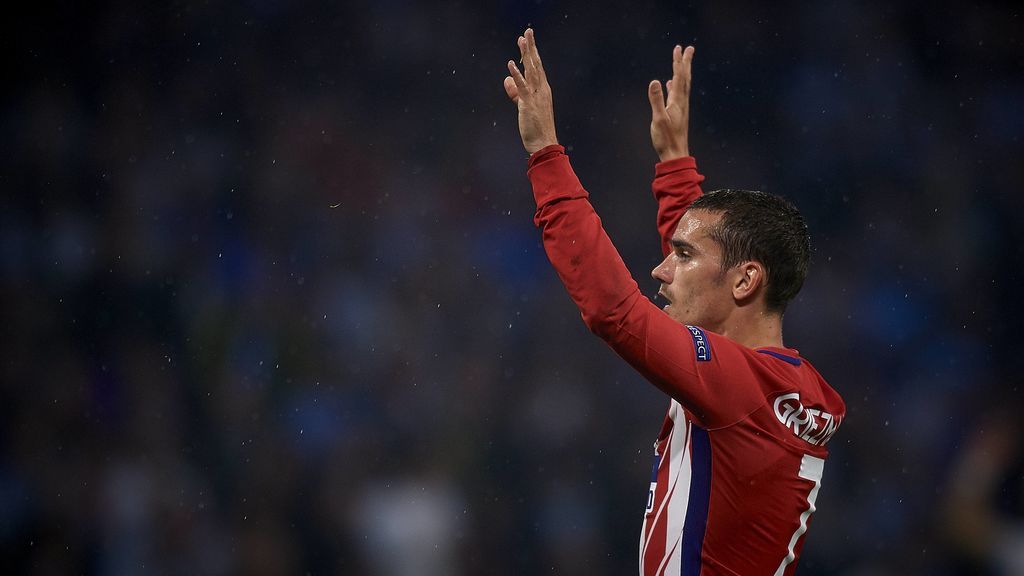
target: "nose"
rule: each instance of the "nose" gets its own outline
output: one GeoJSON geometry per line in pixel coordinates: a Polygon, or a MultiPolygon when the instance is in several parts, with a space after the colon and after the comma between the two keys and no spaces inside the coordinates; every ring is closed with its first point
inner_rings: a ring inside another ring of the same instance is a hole
{"type": "Polygon", "coordinates": [[[674,274],[673,255],[670,253],[661,263],[652,270],[651,274],[652,278],[666,284],[671,284],[674,274]]]}

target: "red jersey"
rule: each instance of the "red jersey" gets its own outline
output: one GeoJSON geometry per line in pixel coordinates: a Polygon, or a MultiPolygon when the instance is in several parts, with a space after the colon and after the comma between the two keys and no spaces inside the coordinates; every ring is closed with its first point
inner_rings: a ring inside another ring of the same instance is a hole
{"type": "MultiPolygon", "coordinates": [[[[774,347],[751,349],[699,327],[679,324],[642,295],[604,230],[561,146],[550,146],[532,155],[528,171],[537,205],[535,224],[542,229],[545,250],[588,327],[645,377],[673,399],[654,448],[655,460],[641,538],[640,575],[793,574],[819,489],[829,441],[846,413],[842,399],[796,350],[774,347]]],[[[658,225],[665,251],[680,216],[701,192],[694,159],[684,158],[659,164],[653,188],[659,203],[658,225]]]]}

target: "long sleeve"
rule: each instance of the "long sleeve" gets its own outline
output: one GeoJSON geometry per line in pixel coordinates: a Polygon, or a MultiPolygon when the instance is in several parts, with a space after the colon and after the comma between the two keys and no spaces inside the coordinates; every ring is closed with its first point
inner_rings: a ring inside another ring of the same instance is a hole
{"type": "Polygon", "coordinates": [[[655,168],[655,177],[652,183],[652,190],[658,203],[657,226],[661,241],[663,257],[671,251],[670,240],[680,219],[692,202],[702,194],[700,184],[705,177],[697,172],[695,159],[690,156],[680,158],[658,163],[655,168]]]}
{"type": "MultiPolygon", "coordinates": [[[[752,384],[760,373],[769,369],[751,351],[727,339],[695,327],[684,326],[673,320],[642,295],[605,231],[598,216],[589,202],[587,193],[573,171],[562,146],[550,146],[533,154],[528,172],[537,205],[535,223],[542,231],[543,244],[550,260],[590,330],[602,338],[621,356],[651,382],[680,402],[705,426],[711,428],[729,425],[756,408],[760,399],[759,391],[752,384]]],[[[668,187],[678,199],[690,196],[675,194],[681,187],[668,187]]]]}

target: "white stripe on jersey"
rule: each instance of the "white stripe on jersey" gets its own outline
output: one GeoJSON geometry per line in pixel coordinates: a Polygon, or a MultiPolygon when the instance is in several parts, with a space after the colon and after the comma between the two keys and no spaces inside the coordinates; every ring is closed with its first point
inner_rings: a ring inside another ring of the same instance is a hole
{"type": "Polygon", "coordinates": [[[681,550],[680,546],[684,521],[686,516],[692,471],[690,448],[690,425],[680,404],[672,399],[667,417],[672,421],[671,433],[666,443],[669,449],[669,454],[663,455],[659,467],[664,466],[667,455],[669,486],[662,501],[655,503],[656,513],[646,519],[642,526],[640,548],[639,571],[641,576],[650,573],[645,571],[644,561],[649,542],[653,539],[654,532],[658,527],[661,515],[666,514],[666,524],[664,537],[665,547],[655,574],[679,574],[681,570],[681,550]],[[652,533],[647,535],[649,525],[652,533]]]}

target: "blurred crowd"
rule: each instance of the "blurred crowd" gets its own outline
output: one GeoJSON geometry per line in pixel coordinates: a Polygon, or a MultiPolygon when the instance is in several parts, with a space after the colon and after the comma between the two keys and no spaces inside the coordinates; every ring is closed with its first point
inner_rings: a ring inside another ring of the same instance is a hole
{"type": "Polygon", "coordinates": [[[7,84],[0,109],[4,137],[0,226],[0,375],[0,564],[11,574],[288,574],[473,575],[634,573],[653,442],[668,402],[584,328],[540,248],[515,112],[500,86],[518,34],[533,24],[553,88],[559,135],[608,230],[646,294],[658,291],[649,271],[660,259],[650,184],[656,157],[649,143],[646,83],[669,77],[672,46],[696,45],[690,145],[709,188],[758,188],[792,198],[809,222],[814,250],[810,279],[787,314],[785,336],[845,397],[849,414],[835,437],[798,575],[1024,574],[1024,444],[1021,341],[1024,307],[1014,291],[1023,254],[1024,18],[1015,4],[833,2],[773,4],[733,0],[700,5],[557,2],[377,2],[328,4],[251,0],[239,3],[80,3],[31,7],[7,24],[7,84]]]}

